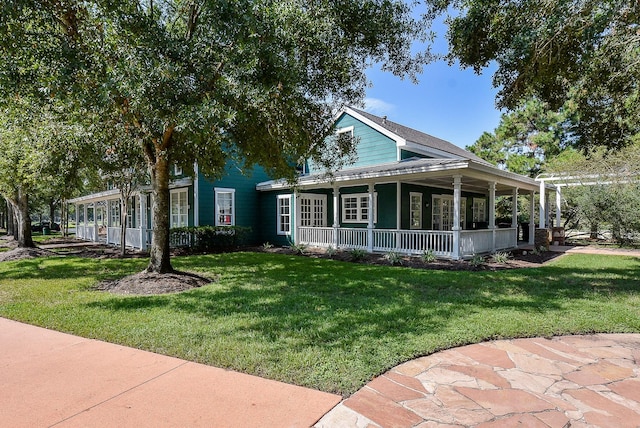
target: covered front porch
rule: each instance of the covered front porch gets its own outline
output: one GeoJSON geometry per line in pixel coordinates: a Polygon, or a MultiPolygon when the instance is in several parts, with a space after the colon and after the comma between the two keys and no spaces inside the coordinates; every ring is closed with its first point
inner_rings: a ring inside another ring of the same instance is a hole
{"type": "Polygon", "coordinates": [[[455,231],[374,229],[327,227],[298,227],[299,238],[298,242],[307,245],[348,249],[360,249],[370,252],[396,252],[409,255],[419,255],[430,250],[437,257],[456,259],[470,257],[476,254],[489,253],[514,248],[518,245],[517,236],[518,228],[492,228],[484,230],[463,230],[455,231]]]}
{"type": "MultiPolygon", "coordinates": [[[[372,168],[363,168],[339,171],[328,178],[317,175],[300,177],[295,192],[291,194],[291,228],[288,239],[297,244],[340,249],[359,249],[369,252],[394,252],[410,255],[419,255],[428,251],[437,257],[457,260],[518,247],[519,238],[518,215],[518,195],[527,194],[531,202],[529,212],[533,213],[536,208],[534,203],[539,184],[534,180],[484,164],[468,160],[418,159],[414,158],[372,168]],[[501,196],[511,198],[511,221],[496,223],[496,199],[501,196]]],[[[258,190],[267,191],[287,190],[287,184],[279,181],[258,184],[258,190]]],[[[535,224],[530,221],[527,244],[534,244],[535,224]]],[[[287,197],[280,192],[277,198],[287,197]]],[[[279,228],[285,222],[279,219],[279,228]]]]}
{"type": "Polygon", "coordinates": [[[148,194],[138,193],[130,198],[127,216],[122,215],[120,195],[119,190],[110,190],[73,199],[67,202],[75,207],[76,228],[75,233],[76,238],[88,241],[98,242],[113,245],[120,245],[122,236],[122,222],[125,221],[125,246],[145,250],[151,241],[151,230],[148,226],[149,211],[148,194]]]}

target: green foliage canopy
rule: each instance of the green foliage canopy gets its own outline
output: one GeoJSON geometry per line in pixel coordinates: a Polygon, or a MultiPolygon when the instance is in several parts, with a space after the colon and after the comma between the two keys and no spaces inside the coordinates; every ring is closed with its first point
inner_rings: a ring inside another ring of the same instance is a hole
{"type": "Polygon", "coordinates": [[[473,67],[478,74],[494,60],[498,67],[494,75],[494,85],[500,89],[497,101],[499,106],[514,109],[523,101],[534,96],[548,103],[552,110],[557,110],[570,100],[572,104],[571,109],[577,113],[574,131],[577,145],[584,148],[600,145],[616,148],[629,144],[640,132],[640,3],[636,1],[620,0],[430,0],[429,19],[445,12],[452,7],[461,13],[448,18],[449,61],[459,60],[462,67],[473,67]]]}

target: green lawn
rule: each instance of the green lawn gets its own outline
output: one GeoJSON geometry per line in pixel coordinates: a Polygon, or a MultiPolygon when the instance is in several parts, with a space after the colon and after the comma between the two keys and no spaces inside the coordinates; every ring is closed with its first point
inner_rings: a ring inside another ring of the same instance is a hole
{"type": "Polygon", "coordinates": [[[183,294],[144,297],[120,296],[90,290],[100,279],[120,277],[143,269],[146,259],[104,260],[72,258],[52,258],[0,263],[0,316],[77,334],[341,394],[351,394],[371,378],[404,361],[445,348],[497,338],[597,332],[640,332],[640,258],[612,256],[566,255],[541,268],[492,272],[449,272],[362,265],[301,257],[259,253],[235,253],[175,258],[173,267],[219,277],[216,283],[183,294]]]}

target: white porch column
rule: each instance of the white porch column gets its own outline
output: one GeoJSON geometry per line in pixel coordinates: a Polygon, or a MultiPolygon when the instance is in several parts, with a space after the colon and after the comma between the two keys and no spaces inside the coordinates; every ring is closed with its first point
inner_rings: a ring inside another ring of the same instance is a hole
{"type": "Polygon", "coordinates": [[[452,257],[455,261],[460,259],[460,219],[461,197],[461,176],[457,175],[453,177],[454,179],[453,185],[454,189],[453,201],[454,205],[453,220],[453,225],[452,229],[453,233],[453,252],[452,257]]]}
{"type": "Polygon", "coordinates": [[[338,249],[339,239],[339,228],[340,222],[339,224],[340,216],[339,218],[340,213],[339,206],[339,187],[334,185],[333,190],[333,226],[332,224],[333,230],[333,242],[334,248],[338,249]]]}
{"type": "Polygon", "coordinates": [[[76,203],[75,206],[75,225],[76,223],[75,232],[76,239],[84,236],[79,233],[80,222],[79,224],[79,204],[76,203]]]}
{"type": "Polygon", "coordinates": [[[99,227],[97,215],[97,210],[98,202],[94,202],[93,205],[93,216],[94,220],[93,237],[93,241],[96,242],[99,240],[99,227]]]}
{"type": "Polygon", "coordinates": [[[199,226],[199,171],[197,161],[194,164],[194,178],[193,183],[194,205],[193,209],[194,209],[193,219],[195,228],[199,226]]]}
{"type": "Polygon", "coordinates": [[[401,245],[401,236],[400,232],[402,223],[401,220],[402,210],[401,203],[402,205],[401,183],[399,180],[396,184],[396,224],[395,243],[396,249],[400,249],[401,245]]]}
{"type": "Polygon", "coordinates": [[[517,229],[518,225],[518,217],[519,213],[518,200],[518,196],[519,190],[517,187],[513,189],[512,202],[512,227],[517,229]]]}
{"type": "Polygon", "coordinates": [[[293,243],[297,245],[300,243],[299,236],[300,214],[300,195],[296,192],[294,195],[294,205],[295,209],[293,219],[294,217],[294,224],[293,231],[294,229],[293,243]]]}
{"type": "Polygon", "coordinates": [[[556,185],[556,227],[561,227],[561,187],[560,185],[556,185]]]}
{"type": "Polygon", "coordinates": [[[140,234],[141,250],[147,250],[146,227],[146,222],[147,224],[146,215],[147,208],[146,205],[146,195],[142,193],[139,194],[140,211],[139,226],[140,230],[140,234]]]}
{"type": "Polygon", "coordinates": [[[546,228],[546,206],[545,183],[543,179],[540,183],[539,214],[539,228],[546,228]]]}
{"type": "Polygon", "coordinates": [[[495,232],[495,210],[496,188],[496,182],[490,182],[489,185],[489,229],[492,230],[492,247],[491,245],[492,252],[495,252],[496,233],[495,232]]]}
{"type": "Polygon", "coordinates": [[[373,239],[374,217],[374,190],[375,184],[371,182],[368,186],[368,214],[367,237],[367,249],[369,253],[373,252],[373,239]]]}
{"type": "Polygon", "coordinates": [[[83,205],[83,235],[85,240],[91,240],[91,238],[88,234],[87,228],[88,223],[87,210],[87,203],[86,203],[84,204],[83,205]]]}
{"type": "Polygon", "coordinates": [[[530,222],[529,227],[530,231],[529,236],[529,241],[528,243],[532,245],[535,243],[535,192],[533,191],[531,192],[530,193],[530,222]]]}

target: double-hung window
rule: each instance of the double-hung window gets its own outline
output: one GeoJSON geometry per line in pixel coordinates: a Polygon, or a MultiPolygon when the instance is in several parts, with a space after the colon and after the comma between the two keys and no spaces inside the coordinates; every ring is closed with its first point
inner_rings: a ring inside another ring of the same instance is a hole
{"type": "Polygon", "coordinates": [[[291,232],[291,195],[277,195],[277,233],[281,235],[289,235],[291,232]]]}
{"type": "Polygon", "coordinates": [[[188,199],[188,193],[186,189],[181,189],[179,190],[171,191],[170,196],[170,227],[174,228],[177,227],[188,227],[188,214],[189,210],[188,199]]]}
{"type": "MultiPolygon", "coordinates": [[[[368,223],[372,210],[369,209],[369,194],[365,193],[358,194],[346,194],[342,195],[342,223],[368,223]]],[[[373,209],[374,223],[376,220],[375,210],[376,206],[377,194],[374,194],[374,205],[373,209]]]]}
{"type": "Polygon", "coordinates": [[[216,215],[215,222],[216,226],[231,226],[235,225],[235,189],[216,188],[214,189],[215,197],[215,209],[216,215]]]}

